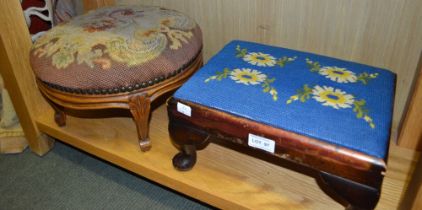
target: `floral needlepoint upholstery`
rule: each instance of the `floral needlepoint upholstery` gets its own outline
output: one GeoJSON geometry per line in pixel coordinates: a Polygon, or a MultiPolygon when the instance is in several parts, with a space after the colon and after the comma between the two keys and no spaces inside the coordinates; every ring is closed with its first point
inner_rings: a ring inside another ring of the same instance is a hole
{"type": "Polygon", "coordinates": [[[198,104],[261,123],[320,140],[332,144],[379,158],[385,158],[387,152],[392,118],[395,84],[395,74],[387,70],[351,62],[314,54],[242,41],[233,41],[228,44],[186,83],[175,93],[174,98],[198,104]]]}
{"type": "Polygon", "coordinates": [[[76,17],[68,22],[58,25],[41,37],[35,42],[31,51],[31,63],[38,79],[53,88],[57,88],[63,91],[85,94],[105,94],[128,91],[143,88],[158,83],[179,73],[195,59],[202,49],[202,37],[200,29],[196,23],[190,18],[177,11],[157,7],[141,6],[119,6],[99,9],[84,15],[76,17]]]}

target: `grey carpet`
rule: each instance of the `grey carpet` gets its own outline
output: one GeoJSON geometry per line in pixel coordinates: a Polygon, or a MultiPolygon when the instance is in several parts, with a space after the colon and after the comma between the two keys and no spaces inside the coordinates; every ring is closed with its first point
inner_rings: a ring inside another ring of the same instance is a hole
{"type": "Polygon", "coordinates": [[[44,210],[51,209],[209,209],[210,207],[185,197],[180,194],[146,180],[141,177],[106,162],[100,160],[65,144],[56,141],[55,148],[42,158],[32,153],[27,149],[24,153],[15,155],[0,155],[0,209],[10,210],[15,209],[40,209],[44,210]]]}

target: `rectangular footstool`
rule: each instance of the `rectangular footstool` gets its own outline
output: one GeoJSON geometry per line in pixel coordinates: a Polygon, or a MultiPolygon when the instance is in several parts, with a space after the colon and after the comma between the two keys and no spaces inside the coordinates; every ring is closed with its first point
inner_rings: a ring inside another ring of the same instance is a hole
{"type": "Polygon", "coordinates": [[[381,186],[386,169],[395,90],[395,74],[386,70],[365,65],[314,54],[242,41],[233,41],[228,44],[180,88],[168,102],[169,130],[173,142],[180,151],[173,159],[173,165],[180,170],[190,170],[196,162],[196,151],[205,148],[211,140],[239,151],[247,150],[249,155],[260,157],[268,156],[280,162],[287,161],[312,169],[315,173],[317,179],[328,189],[329,195],[340,199],[349,209],[374,209],[379,199],[381,186]]]}

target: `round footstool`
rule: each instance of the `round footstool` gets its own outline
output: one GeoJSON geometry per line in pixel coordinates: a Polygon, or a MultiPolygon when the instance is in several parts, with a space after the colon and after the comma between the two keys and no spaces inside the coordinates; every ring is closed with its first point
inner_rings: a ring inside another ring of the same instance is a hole
{"type": "Polygon", "coordinates": [[[80,110],[88,110],[114,108],[129,109],[136,123],[140,147],[142,151],[148,151],[151,146],[148,135],[148,124],[150,113],[150,103],[160,96],[181,86],[202,64],[202,36],[200,28],[193,20],[179,12],[158,7],[136,6],[118,6],[99,9],[77,17],[66,23],[57,26],[47,32],[34,43],[30,55],[31,63],[40,90],[50,101],[55,110],[55,121],[60,126],[65,126],[65,117],[64,108],[80,110]]]}

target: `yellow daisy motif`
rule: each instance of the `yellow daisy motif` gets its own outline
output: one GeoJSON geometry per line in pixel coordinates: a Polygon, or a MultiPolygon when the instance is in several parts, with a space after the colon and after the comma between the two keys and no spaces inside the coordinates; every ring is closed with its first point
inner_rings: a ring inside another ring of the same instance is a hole
{"type": "Polygon", "coordinates": [[[243,57],[243,60],[253,65],[255,65],[265,67],[271,67],[275,66],[276,62],[276,59],[272,56],[268,54],[265,54],[260,52],[256,53],[257,52],[252,52],[250,53],[249,53],[243,57]]]}
{"type": "Polygon", "coordinates": [[[244,68],[240,69],[234,69],[230,74],[230,78],[236,82],[237,83],[241,83],[247,85],[251,84],[252,85],[256,85],[262,83],[267,77],[266,75],[261,73],[260,71],[254,70],[247,68],[244,68]]]}
{"type": "Polygon", "coordinates": [[[335,81],[339,83],[347,83],[351,82],[353,83],[357,81],[357,78],[354,72],[348,70],[344,68],[335,67],[329,66],[325,67],[324,67],[319,70],[319,74],[323,75],[333,81],[335,81]]]}
{"type": "Polygon", "coordinates": [[[317,85],[313,88],[312,92],[313,98],[317,101],[321,103],[325,106],[330,106],[336,109],[345,108],[351,108],[354,102],[354,97],[351,95],[339,89],[333,89],[335,88],[325,86],[321,87],[317,85]]]}
{"type": "Polygon", "coordinates": [[[372,129],[375,129],[376,126],[373,120],[368,114],[369,110],[365,106],[367,102],[363,99],[359,100],[352,95],[345,92],[339,89],[335,89],[331,87],[317,85],[313,87],[309,87],[306,83],[302,88],[297,90],[297,94],[291,96],[286,102],[286,104],[290,104],[296,101],[305,102],[311,98],[311,97],[325,106],[330,106],[336,109],[345,108],[352,108],[353,112],[355,112],[358,119],[362,119],[367,122],[372,129]]]}

